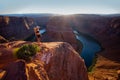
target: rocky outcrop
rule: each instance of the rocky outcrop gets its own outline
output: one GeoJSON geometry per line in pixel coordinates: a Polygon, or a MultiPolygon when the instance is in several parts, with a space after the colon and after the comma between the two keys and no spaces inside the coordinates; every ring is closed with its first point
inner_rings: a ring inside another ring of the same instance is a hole
{"type": "Polygon", "coordinates": [[[0,35],[6,38],[6,39],[13,40],[17,40],[22,39],[22,40],[27,38],[28,37],[32,34],[33,34],[33,25],[32,27],[33,23],[33,20],[29,18],[30,19],[23,17],[12,17],[4,16],[0,16],[0,35]]]}
{"type": "Polygon", "coordinates": [[[43,44],[47,47],[44,49],[48,49],[44,52],[42,53],[44,54],[38,54],[35,59],[39,60],[45,63],[44,66],[49,78],[49,80],[88,80],[87,71],[85,66],[84,61],[79,55],[68,43],[58,42],[55,43],[55,42],[51,43],[45,43],[43,44]]]}
{"type": "Polygon", "coordinates": [[[68,42],[69,43],[75,48],[73,49],[77,49],[77,42],[74,34],[70,24],[69,25],[67,17],[63,16],[59,16],[57,17],[52,17],[48,23],[47,25],[45,39],[47,41],[54,41],[52,42],[57,41],[68,42]]]}
{"type": "Polygon", "coordinates": [[[44,64],[40,61],[35,61],[32,63],[27,64],[27,80],[49,80],[49,78],[45,69],[44,68],[44,64]]]}
{"type": "Polygon", "coordinates": [[[4,70],[6,70],[6,74],[3,76],[1,80],[27,80],[26,69],[25,62],[23,61],[16,61],[18,62],[10,63],[6,66],[4,70]]]}
{"type": "MultiPolygon", "coordinates": [[[[43,43],[40,45],[41,49],[42,50],[35,55],[37,56],[34,56],[31,62],[27,63],[24,63],[26,62],[20,60],[16,62],[13,61],[5,64],[4,61],[7,61],[3,59],[5,58],[0,58],[2,60],[2,64],[1,62],[0,67],[3,63],[4,65],[4,66],[0,68],[1,71],[1,69],[6,71],[5,75],[2,78],[2,80],[88,80],[88,78],[87,71],[85,66],[84,61],[74,49],[70,45],[70,44],[62,42],[52,42],[48,43],[43,43]],[[5,66],[7,67],[4,67],[5,66]]],[[[19,41],[13,44],[20,45],[24,43],[15,44],[17,43],[20,42],[19,41]]],[[[12,48],[12,43],[11,45],[11,50],[12,48]]],[[[37,44],[39,43],[35,43],[33,44],[37,44]]],[[[2,53],[3,55],[3,50],[2,53]]],[[[27,44],[29,44],[28,42],[27,44]]]]}

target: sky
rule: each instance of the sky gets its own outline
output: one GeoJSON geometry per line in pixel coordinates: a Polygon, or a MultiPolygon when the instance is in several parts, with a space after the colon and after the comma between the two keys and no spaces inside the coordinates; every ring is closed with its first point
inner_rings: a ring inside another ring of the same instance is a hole
{"type": "Polygon", "coordinates": [[[63,14],[113,14],[120,13],[120,0],[0,0],[0,14],[15,14],[32,13],[46,13],[63,14]]]}

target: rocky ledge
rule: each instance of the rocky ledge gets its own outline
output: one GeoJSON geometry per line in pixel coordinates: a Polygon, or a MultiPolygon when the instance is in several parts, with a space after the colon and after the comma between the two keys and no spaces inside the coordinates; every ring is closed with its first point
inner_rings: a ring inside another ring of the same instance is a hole
{"type": "MultiPolygon", "coordinates": [[[[16,62],[16,59],[11,59],[14,61],[6,60],[5,59],[5,63],[6,61],[9,63],[5,64],[3,59],[4,58],[0,58],[0,62],[2,60],[0,63],[0,65],[3,65],[0,68],[1,72],[0,73],[1,75],[2,71],[6,71],[5,72],[1,78],[3,80],[21,80],[19,79],[26,80],[88,80],[88,78],[87,71],[85,66],[84,61],[76,51],[72,48],[70,44],[62,42],[52,42],[48,43],[43,43],[40,45],[41,51],[37,53],[38,54],[34,56],[31,62],[27,63],[22,60],[17,60],[16,62]]],[[[13,43],[17,45],[15,46],[18,47],[20,47],[21,44],[32,44],[29,42],[21,41],[17,41],[13,43]]],[[[2,51],[0,57],[5,57],[5,51],[2,51]]],[[[16,47],[14,46],[12,46],[13,44],[11,44],[11,45],[10,51],[11,50],[16,47]]],[[[33,43],[36,44],[38,43],[33,43]]],[[[7,53],[6,56],[7,58],[7,53]]],[[[10,57],[13,58],[15,57],[10,57]]]]}

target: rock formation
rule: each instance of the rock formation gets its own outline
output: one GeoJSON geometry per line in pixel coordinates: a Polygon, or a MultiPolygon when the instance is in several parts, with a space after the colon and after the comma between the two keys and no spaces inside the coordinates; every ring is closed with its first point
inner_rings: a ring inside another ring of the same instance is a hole
{"type": "Polygon", "coordinates": [[[118,58],[120,50],[118,50],[118,46],[119,48],[120,46],[118,43],[120,42],[120,36],[119,38],[120,32],[120,19],[119,15],[118,17],[102,16],[98,16],[84,15],[86,16],[82,15],[81,16],[79,15],[74,15],[71,19],[75,28],[80,32],[90,35],[96,39],[101,43],[102,47],[108,51],[109,51],[107,55],[107,56],[106,55],[106,54],[104,55],[104,52],[103,54],[104,56],[109,57],[109,58],[113,60],[113,59],[118,61],[119,60],[120,62],[120,60],[119,56],[118,58]],[[111,50],[113,51],[110,51],[111,50]]]}
{"type": "Polygon", "coordinates": [[[106,79],[117,80],[117,78],[118,74],[116,73],[120,66],[120,48],[119,50],[120,44],[119,46],[120,40],[120,16],[115,16],[113,15],[112,17],[108,15],[109,16],[91,15],[75,15],[71,17],[71,21],[73,26],[74,26],[74,28],[80,32],[87,34],[93,37],[98,40],[103,48],[103,51],[99,53],[96,64],[95,63],[94,71],[91,75],[95,78],[91,79],[90,80],[96,79],[94,80],[104,80],[106,79]],[[103,73],[104,71],[104,75],[103,73]]]}
{"type": "Polygon", "coordinates": [[[28,15],[28,16],[27,18],[27,14],[26,16],[0,16],[0,35],[6,38],[6,39],[13,40],[23,40],[29,37],[34,33],[33,28],[33,27],[38,26],[42,26],[41,28],[47,27],[46,26],[46,25],[49,20],[50,16],[43,16],[45,17],[41,16],[37,15],[38,16],[33,17],[35,16],[32,17],[28,15]]]}
{"type": "Polygon", "coordinates": [[[6,38],[6,39],[13,40],[13,39],[16,40],[22,39],[22,40],[27,38],[28,37],[32,34],[33,34],[33,27],[32,29],[33,25],[32,27],[33,21],[32,19],[27,19],[24,17],[14,17],[0,16],[0,35],[6,38]]]}
{"type": "Polygon", "coordinates": [[[67,43],[60,42],[56,43],[55,42],[51,43],[48,44],[46,43],[44,44],[48,49],[49,47],[49,51],[48,51],[43,54],[42,53],[41,60],[45,62],[45,65],[44,66],[50,80],[88,80],[86,67],[85,66],[84,61],[74,49],[67,43]]]}
{"type": "MultiPolygon", "coordinates": [[[[16,60],[11,62],[4,64],[4,63],[4,59],[1,58],[2,62],[0,65],[0,67],[3,63],[4,65],[4,66],[0,68],[1,71],[1,69],[6,71],[5,75],[2,78],[2,80],[88,80],[88,78],[87,71],[85,66],[84,61],[79,55],[68,43],[60,42],[53,42],[49,43],[42,43],[40,47],[41,47],[41,51],[37,53],[37,55],[33,57],[32,61],[28,63],[24,63],[26,62],[20,60],[16,62],[16,60]]],[[[24,43],[19,43],[19,41],[15,42],[14,43],[14,44],[19,45],[23,44],[24,43]]],[[[5,51],[2,51],[2,54],[4,54],[5,51]]],[[[11,44],[11,48],[12,50],[12,46],[13,44],[11,44]]],[[[38,43],[33,43],[36,44],[38,43]]],[[[25,42],[24,44],[26,44],[25,42]]]]}
{"type": "Polygon", "coordinates": [[[4,76],[3,76],[1,80],[27,80],[26,70],[26,66],[24,61],[20,61],[16,62],[10,63],[3,69],[7,71],[6,72],[4,76]]]}
{"type": "Polygon", "coordinates": [[[68,19],[67,18],[63,16],[58,16],[60,17],[52,17],[49,21],[47,25],[46,31],[45,40],[50,41],[54,41],[52,42],[57,41],[68,42],[69,43],[75,48],[73,49],[77,49],[77,42],[74,34],[70,24],[68,23],[68,19]]]}

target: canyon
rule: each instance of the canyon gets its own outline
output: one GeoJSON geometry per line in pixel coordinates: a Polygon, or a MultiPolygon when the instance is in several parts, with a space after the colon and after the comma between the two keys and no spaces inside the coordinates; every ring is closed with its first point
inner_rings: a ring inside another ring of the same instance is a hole
{"type": "MultiPolygon", "coordinates": [[[[118,77],[117,71],[120,70],[120,49],[119,51],[120,44],[119,46],[120,40],[120,15],[114,14],[116,15],[103,15],[85,14],[76,14],[74,15],[69,15],[63,16],[65,15],[59,16],[61,15],[50,16],[52,15],[42,17],[36,16],[38,17],[30,16],[26,16],[28,17],[22,16],[18,16],[20,17],[14,16],[0,16],[0,35],[10,41],[20,40],[24,40],[30,36],[34,34],[33,29],[36,25],[41,26],[41,28],[45,28],[47,32],[42,35],[42,42],[67,42],[80,54],[82,50],[83,44],[80,42],[78,42],[73,31],[76,30],[81,34],[92,37],[99,43],[102,48],[102,51],[96,53],[97,57],[95,63],[93,67],[94,70],[87,75],[89,75],[89,79],[91,80],[95,79],[96,80],[105,80],[107,79],[116,80],[118,77]]],[[[79,79],[75,79],[73,80],[77,80],[79,79]]],[[[1,46],[4,47],[4,45],[1,46]]]]}

